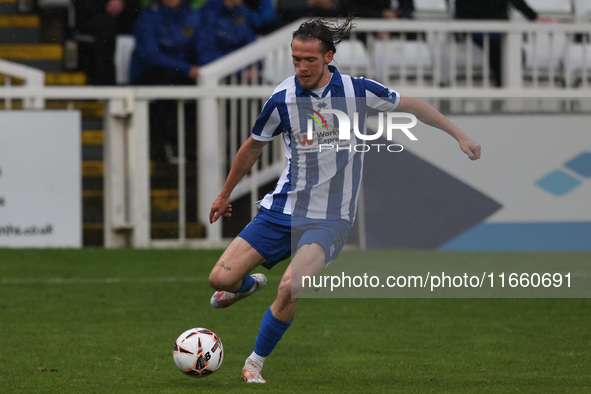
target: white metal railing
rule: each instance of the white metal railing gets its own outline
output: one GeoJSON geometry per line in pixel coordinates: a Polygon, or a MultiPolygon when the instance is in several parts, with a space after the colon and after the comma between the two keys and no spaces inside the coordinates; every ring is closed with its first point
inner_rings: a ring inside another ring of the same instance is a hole
{"type": "MultiPolygon", "coordinates": [[[[24,65],[0,59],[0,74],[4,75],[4,83],[5,87],[10,87],[15,79],[23,81],[23,85],[29,87],[42,88],[45,83],[45,73],[37,69],[24,65]]],[[[39,97],[29,97],[23,101],[23,108],[32,108],[39,109],[44,107],[44,100],[39,97]]],[[[11,96],[3,93],[4,109],[10,109],[12,105],[12,101],[11,96]]]]}
{"type": "MultiPolygon", "coordinates": [[[[187,192],[198,193],[198,221],[208,223],[209,207],[219,192],[230,164],[240,144],[248,137],[252,123],[276,84],[293,73],[290,50],[291,34],[299,26],[297,22],[277,32],[202,68],[199,86],[174,87],[47,87],[33,81],[32,75],[16,74],[27,82],[22,86],[6,86],[0,89],[0,95],[7,103],[13,100],[42,103],[46,100],[101,100],[106,102],[104,159],[105,163],[105,246],[112,247],[130,245],[137,247],[186,246],[214,246],[224,244],[221,223],[208,225],[204,239],[186,239],[182,230],[186,225],[184,202],[179,204],[179,237],[169,241],[153,240],[150,234],[149,102],[159,99],[178,100],[179,119],[182,119],[184,101],[197,101],[197,190],[188,191],[184,179],[184,141],[183,124],[179,121],[179,199],[183,199],[187,192]]],[[[356,20],[356,33],[338,49],[335,62],[341,71],[375,78],[408,95],[436,100],[488,98],[501,101],[507,97],[537,99],[544,97],[560,98],[570,102],[590,97],[587,78],[591,65],[591,52],[587,38],[578,44],[571,39],[589,28],[587,24],[544,24],[497,22],[410,22],[378,20],[356,20]],[[486,49],[492,39],[489,35],[500,31],[504,38],[504,88],[496,89],[491,87],[486,49]],[[469,36],[475,32],[484,32],[483,51],[478,52],[469,36]],[[583,56],[569,63],[564,56],[578,48],[583,56]],[[522,49],[531,44],[530,62],[522,63],[522,49]],[[550,44],[541,49],[542,37],[547,37],[550,44]],[[388,35],[390,40],[381,40],[376,37],[388,35]],[[466,36],[463,41],[457,39],[460,34],[466,36]],[[574,74],[567,78],[567,69],[574,74]]],[[[238,185],[232,198],[251,193],[254,198],[258,185],[271,181],[279,175],[283,162],[280,141],[275,141],[250,176],[238,185]]],[[[0,62],[0,74],[11,71],[6,62],[0,62]]],[[[524,110],[518,107],[504,107],[504,110],[524,110]]]]}
{"type": "MultiPolygon", "coordinates": [[[[502,40],[504,86],[513,88],[546,86],[555,87],[588,86],[589,82],[586,76],[591,68],[590,23],[548,23],[489,21],[434,21],[428,22],[359,19],[355,21],[356,27],[349,40],[342,43],[335,56],[335,64],[345,72],[377,79],[384,83],[399,86],[420,86],[486,88],[490,86],[489,48],[500,34],[502,40]],[[473,33],[481,34],[483,43],[480,47],[472,41],[473,33]]],[[[293,73],[290,52],[291,33],[300,23],[296,22],[270,36],[262,38],[245,49],[238,51],[203,69],[202,82],[212,86],[223,83],[223,79],[239,71],[253,73],[257,64],[262,65],[259,76],[262,84],[275,85],[293,73]]],[[[238,84],[250,84],[249,80],[243,79],[238,84]]]]}

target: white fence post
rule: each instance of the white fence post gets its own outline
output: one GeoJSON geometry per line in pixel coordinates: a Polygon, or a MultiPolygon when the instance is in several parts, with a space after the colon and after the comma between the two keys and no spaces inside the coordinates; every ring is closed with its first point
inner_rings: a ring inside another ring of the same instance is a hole
{"type": "MultiPolygon", "coordinates": [[[[218,100],[215,98],[206,97],[198,100],[198,156],[197,160],[198,166],[198,215],[198,220],[206,226],[206,237],[208,242],[213,243],[219,243],[222,239],[222,221],[220,220],[213,224],[209,224],[209,212],[212,203],[219,193],[222,187],[223,177],[220,164],[221,160],[219,156],[222,152],[220,144],[218,114],[218,100]]],[[[212,82],[215,84],[218,81],[204,81],[205,86],[212,82]]]]}
{"type": "Polygon", "coordinates": [[[151,237],[150,202],[150,168],[149,145],[149,123],[148,119],[149,109],[149,102],[146,100],[136,100],[133,115],[129,120],[128,137],[129,166],[129,181],[130,217],[133,228],[131,236],[132,246],[136,248],[146,248],[150,246],[151,237]]]}
{"type": "MultiPolygon", "coordinates": [[[[23,79],[26,87],[43,88],[45,84],[45,73],[42,71],[29,66],[0,59],[0,73],[12,77],[18,77],[23,79]]],[[[24,100],[24,107],[28,109],[43,109],[45,106],[45,99],[42,97],[29,97],[24,100]]]]}
{"type": "Polygon", "coordinates": [[[104,245],[108,248],[124,247],[128,245],[127,236],[130,225],[127,209],[126,160],[126,121],[116,116],[124,110],[124,100],[113,100],[107,102],[104,128],[105,132],[104,147],[104,245]]]}
{"type": "Polygon", "coordinates": [[[523,32],[514,30],[509,30],[505,36],[502,49],[502,61],[503,87],[515,89],[522,88],[523,84],[522,77],[522,54],[521,50],[522,36],[523,32]]]}
{"type": "Polygon", "coordinates": [[[135,102],[135,107],[131,109],[132,99],[109,99],[105,120],[105,135],[104,156],[105,166],[104,195],[104,214],[105,218],[104,239],[105,247],[117,247],[132,246],[138,248],[145,248],[150,246],[150,200],[149,171],[148,101],[144,100],[135,102]]]}

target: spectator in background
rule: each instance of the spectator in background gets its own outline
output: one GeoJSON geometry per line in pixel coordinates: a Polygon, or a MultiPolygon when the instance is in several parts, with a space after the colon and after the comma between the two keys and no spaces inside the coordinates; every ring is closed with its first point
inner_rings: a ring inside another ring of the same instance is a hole
{"type": "MultiPolygon", "coordinates": [[[[509,4],[513,5],[520,12],[529,20],[540,22],[556,22],[552,17],[539,15],[523,0],[455,0],[455,19],[462,19],[493,20],[509,20],[509,4]]],[[[502,38],[501,34],[489,34],[489,60],[490,68],[493,74],[494,84],[499,87],[503,85],[502,70],[502,38]]],[[[472,39],[476,45],[483,48],[483,34],[473,34],[472,39]]]]}
{"type": "MultiPolygon", "coordinates": [[[[216,50],[214,34],[204,27],[205,23],[201,14],[182,0],[159,0],[148,8],[142,11],[137,21],[134,34],[136,43],[132,58],[130,70],[130,82],[135,85],[191,85],[196,83],[200,66],[218,58],[221,54],[216,50]]],[[[166,159],[171,162],[175,161],[177,154],[177,136],[176,101],[160,100],[150,104],[151,155],[156,160],[166,159]]],[[[186,126],[195,128],[195,103],[187,106],[186,126]]],[[[188,135],[192,136],[194,130],[190,130],[188,135]]]]}
{"type": "Polygon", "coordinates": [[[81,53],[83,68],[87,73],[90,84],[99,85],[116,85],[116,79],[114,59],[116,36],[120,34],[131,34],[140,8],[139,0],[76,0],[74,3],[76,26],[77,33],[87,34],[94,38],[94,42],[90,45],[88,54],[81,53]]]}
{"type": "MultiPolygon", "coordinates": [[[[248,17],[247,15],[248,22],[252,29],[258,34],[265,34],[275,29],[274,21],[275,17],[275,9],[272,0],[244,0],[244,4],[248,12],[248,17]]],[[[189,0],[188,3],[190,7],[196,10],[200,10],[207,4],[209,0],[189,0]]],[[[146,8],[158,0],[140,0],[143,8],[146,8]]]]}
{"type": "MultiPolygon", "coordinates": [[[[194,9],[199,9],[206,4],[208,0],[189,0],[189,5],[194,9]]],[[[140,0],[142,8],[147,8],[154,4],[158,2],[158,0],[140,0]]]]}
{"type": "MultiPolygon", "coordinates": [[[[412,19],[414,11],[414,0],[342,0],[343,12],[352,14],[357,17],[364,18],[402,19],[412,19]]],[[[379,39],[390,39],[390,34],[385,32],[375,33],[379,39]]],[[[406,39],[416,39],[417,33],[406,33],[406,39]]],[[[365,42],[366,36],[362,33],[357,37],[365,42]]]]}
{"type": "Polygon", "coordinates": [[[260,20],[256,17],[255,13],[247,9],[244,5],[242,0],[209,0],[205,6],[201,8],[204,24],[203,28],[209,31],[215,36],[214,47],[221,55],[225,55],[254,41],[256,37],[252,27],[255,22],[260,24],[260,20]]]}
{"type": "Polygon", "coordinates": [[[343,0],[343,11],[345,11],[353,14],[357,17],[366,18],[403,19],[412,19],[414,11],[414,0],[343,0]]]}
{"type": "Polygon", "coordinates": [[[244,4],[248,10],[247,17],[248,22],[256,34],[266,34],[276,29],[275,18],[276,20],[276,14],[275,7],[272,0],[244,0],[244,4]]]}
{"type": "Polygon", "coordinates": [[[304,17],[334,17],[341,16],[340,0],[278,0],[277,11],[282,25],[287,24],[304,17]]]}
{"type": "Polygon", "coordinates": [[[204,22],[199,12],[191,8],[182,0],[160,0],[149,8],[142,11],[137,22],[134,34],[136,43],[132,57],[130,76],[131,83],[137,85],[183,85],[196,83],[199,66],[207,63],[219,57],[219,53],[215,50],[214,36],[204,28],[204,22]]]}

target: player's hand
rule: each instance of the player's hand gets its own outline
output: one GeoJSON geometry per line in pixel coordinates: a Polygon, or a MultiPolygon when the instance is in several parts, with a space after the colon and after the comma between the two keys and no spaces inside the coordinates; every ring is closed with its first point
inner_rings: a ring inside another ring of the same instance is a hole
{"type": "Polygon", "coordinates": [[[544,15],[540,15],[536,18],[536,22],[549,23],[557,23],[557,19],[551,16],[544,15]]]}
{"type": "Polygon", "coordinates": [[[232,205],[228,203],[230,199],[220,196],[219,195],[213,203],[211,208],[209,217],[210,223],[216,222],[221,216],[226,217],[232,217],[232,205]]]}
{"type": "Polygon", "coordinates": [[[389,9],[386,9],[382,10],[382,17],[386,19],[398,19],[398,15],[395,10],[389,9]]]}
{"type": "Polygon", "coordinates": [[[481,154],[481,145],[475,141],[468,137],[466,137],[459,141],[461,150],[468,155],[471,160],[476,160],[480,158],[481,154]]]}
{"type": "Polygon", "coordinates": [[[196,65],[192,66],[191,67],[188,75],[192,80],[196,81],[198,77],[200,67],[196,65]]]}

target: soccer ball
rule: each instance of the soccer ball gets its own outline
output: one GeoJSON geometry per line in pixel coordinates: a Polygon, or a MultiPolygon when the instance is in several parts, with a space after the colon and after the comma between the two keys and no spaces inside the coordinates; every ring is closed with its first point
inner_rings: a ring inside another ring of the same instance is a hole
{"type": "Polygon", "coordinates": [[[223,359],[223,346],[221,341],[217,335],[210,330],[203,328],[192,328],[182,333],[177,339],[174,345],[173,352],[173,357],[176,365],[184,374],[198,378],[207,376],[212,374],[221,366],[223,359]]]}

